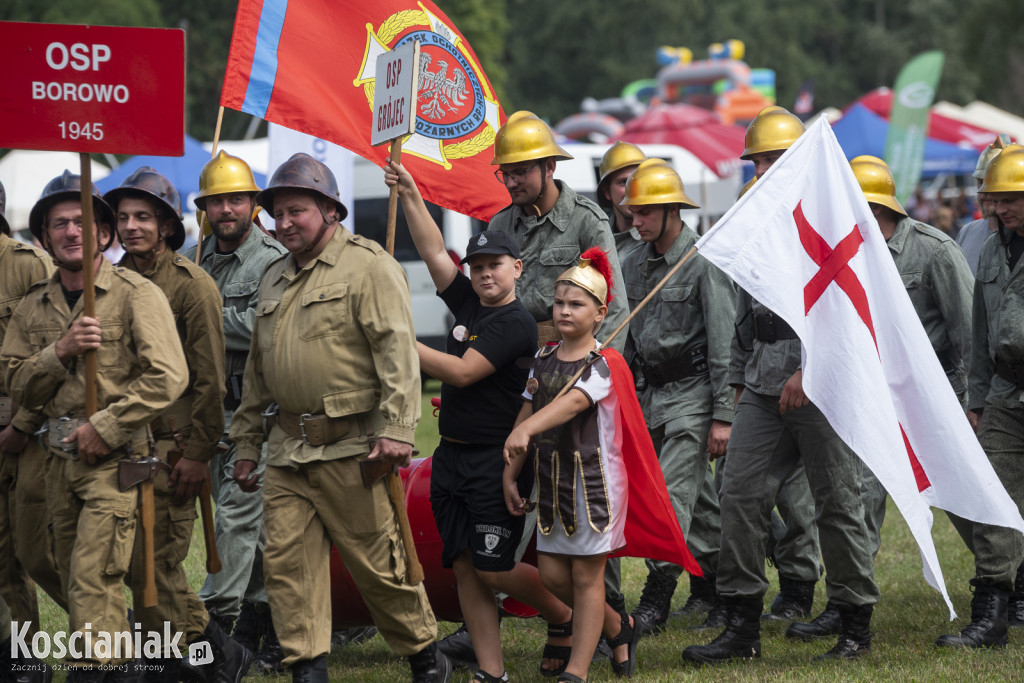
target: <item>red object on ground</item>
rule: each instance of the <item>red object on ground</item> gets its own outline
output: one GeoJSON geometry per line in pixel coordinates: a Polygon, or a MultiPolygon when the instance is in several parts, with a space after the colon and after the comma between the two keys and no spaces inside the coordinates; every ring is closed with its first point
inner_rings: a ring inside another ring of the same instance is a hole
{"type": "MultiPolygon", "coordinates": [[[[452,570],[443,568],[441,563],[442,545],[429,500],[432,457],[412,460],[411,466],[400,471],[405,488],[405,501],[418,556],[425,574],[424,585],[431,605],[437,619],[455,622],[462,621],[455,576],[452,570]]],[[[371,616],[336,548],[332,548],[330,569],[332,590],[331,601],[333,628],[340,629],[374,625],[371,616]]],[[[518,617],[531,617],[537,614],[535,610],[508,597],[501,605],[505,612],[518,617]]],[[[522,560],[536,566],[535,533],[522,560]]]]}
{"type": "Polygon", "coordinates": [[[627,122],[624,133],[617,139],[636,144],[675,144],[688,150],[709,167],[721,178],[733,174],[740,163],[739,158],[743,151],[745,130],[743,126],[722,124],[714,113],[696,106],[681,104],[662,104],[651,107],[643,114],[627,122]]]}
{"type": "MultiPolygon", "coordinates": [[[[968,146],[980,152],[994,140],[997,134],[996,132],[953,119],[931,111],[929,119],[929,127],[926,133],[927,137],[963,146],[968,146]]],[[[892,103],[892,90],[886,87],[881,87],[867,93],[856,100],[847,107],[844,112],[857,103],[863,104],[866,108],[887,119],[890,115],[892,103]]]]}

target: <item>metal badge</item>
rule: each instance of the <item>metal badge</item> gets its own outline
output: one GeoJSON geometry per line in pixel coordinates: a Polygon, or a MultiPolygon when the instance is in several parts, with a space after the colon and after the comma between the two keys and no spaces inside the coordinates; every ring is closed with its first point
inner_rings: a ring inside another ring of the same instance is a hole
{"type": "Polygon", "coordinates": [[[468,337],[468,331],[466,327],[462,325],[457,325],[452,331],[453,336],[457,341],[462,342],[466,341],[468,337]]]}
{"type": "Polygon", "coordinates": [[[534,395],[538,391],[539,387],[539,382],[536,378],[532,377],[527,380],[526,386],[526,390],[529,394],[534,395]]]}

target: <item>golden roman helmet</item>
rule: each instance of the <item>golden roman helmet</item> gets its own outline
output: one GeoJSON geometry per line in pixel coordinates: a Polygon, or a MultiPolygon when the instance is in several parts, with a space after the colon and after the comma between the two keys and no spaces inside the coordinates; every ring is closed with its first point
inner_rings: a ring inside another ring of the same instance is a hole
{"type": "Polygon", "coordinates": [[[987,167],[983,185],[977,190],[981,192],[995,193],[1004,192],[1024,192],[1024,146],[1017,144],[1009,144],[999,152],[987,167]]]}
{"type": "Polygon", "coordinates": [[[245,161],[220,150],[215,157],[206,163],[201,171],[199,180],[200,192],[193,200],[198,209],[205,211],[205,198],[213,195],[233,193],[250,193],[254,195],[262,190],[256,185],[252,170],[245,161]]]}
{"type": "Polygon", "coordinates": [[[788,149],[805,131],[804,125],[799,118],[780,106],[773,105],[763,108],[747,127],[744,140],[745,148],[740,158],[748,161],[752,155],[774,151],[782,151],[788,149]]]}
{"type": "Polygon", "coordinates": [[[976,180],[984,180],[987,167],[991,162],[1007,145],[1011,144],[1010,137],[1006,134],[999,134],[996,138],[994,142],[987,146],[981,153],[977,162],[976,168],[972,175],[976,180]]]}
{"type": "Polygon", "coordinates": [[[556,284],[560,282],[568,282],[580,287],[592,295],[603,305],[607,305],[613,298],[608,289],[615,286],[611,281],[612,269],[607,253],[598,247],[592,247],[581,254],[580,259],[577,264],[564,271],[556,280],[556,284]]]}
{"type": "Polygon", "coordinates": [[[683,208],[700,208],[697,204],[686,195],[681,179],[676,171],[664,160],[652,158],[641,163],[628,178],[624,198],[620,204],[622,206],[681,204],[683,208]]]}
{"type": "Polygon", "coordinates": [[[895,183],[890,168],[882,159],[868,155],[861,155],[851,160],[850,164],[858,183],[868,202],[884,206],[906,217],[907,213],[895,196],[895,183]]]}
{"type": "Polygon", "coordinates": [[[550,127],[530,111],[517,111],[508,117],[505,123],[497,133],[494,145],[496,153],[490,165],[512,164],[551,157],[557,160],[566,160],[574,158],[558,146],[550,127]]]}

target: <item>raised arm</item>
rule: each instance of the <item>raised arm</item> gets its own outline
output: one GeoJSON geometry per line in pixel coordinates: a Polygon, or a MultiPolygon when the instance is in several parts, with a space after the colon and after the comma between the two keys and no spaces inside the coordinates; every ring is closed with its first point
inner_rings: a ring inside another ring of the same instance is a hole
{"type": "Polygon", "coordinates": [[[389,158],[388,165],[385,169],[385,181],[388,186],[397,186],[413,241],[421,258],[427,266],[436,289],[441,293],[449,286],[459,270],[447,252],[441,231],[430,215],[412,176],[401,164],[393,161],[389,158]]]}

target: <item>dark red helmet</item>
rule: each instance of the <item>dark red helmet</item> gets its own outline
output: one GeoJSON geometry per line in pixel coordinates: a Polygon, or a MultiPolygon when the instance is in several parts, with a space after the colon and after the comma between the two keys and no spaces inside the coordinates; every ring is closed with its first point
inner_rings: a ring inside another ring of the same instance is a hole
{"type": "Polygon", "coordinates": [[[169,247],[173,250],[179,250],[185,241],[185,229],[182,221],[179,195],[173,184],[165,177],[150,166],[141,166],[124,180],[120,186],[108,191],[103,198],[117,211],[119,201],[126,196],[140,196],[154,199],[171,211],[174,227],[174,233],[166,240],[169,247]]]}
{"type": "MultiPolygon", "coordinates": [[[[45,218],[48,211],[55,204],[62,201],[80,201],[81,195],[81,175],[73,174],[66,169],[63,174],[54,178],[48,182],[43,191],[41,196],[31,209],[29,219],[29,229],[39,243],[43,243],[42,235],[45,218]]],[[[106,244],[99,247],[101,251],[106,250],[113,241],[115,225],[114,213],[93,184],[92,190],[94,221],[107,224],[111,230],[106,244]]]]}
{"type": "Polygon", "coordinates": [[[303,189],[333,201],[339,209],[339,222],[348,216],[348,210],[340,200],[338,186],[335,176],[326,165],[306,153],[296,153],[280,166],[274,173],[268,186],[256,196],[256,203],[273,216],[274,191],[281,189],[303,189]]]}

